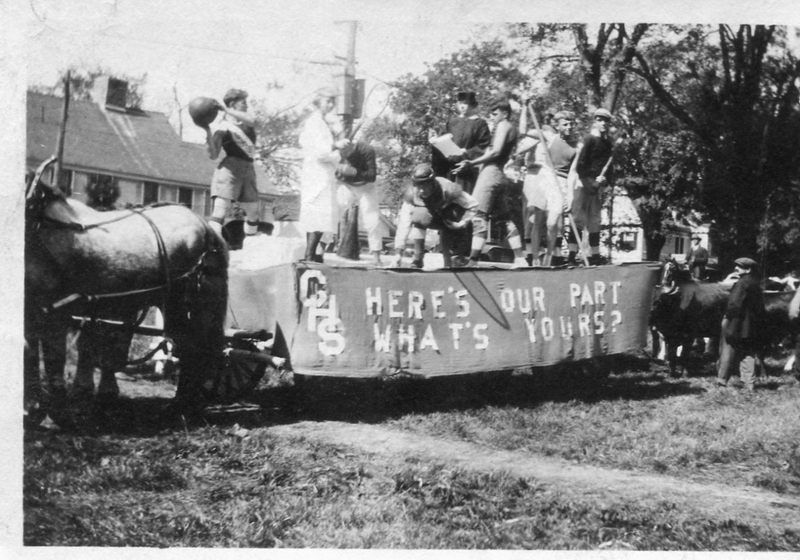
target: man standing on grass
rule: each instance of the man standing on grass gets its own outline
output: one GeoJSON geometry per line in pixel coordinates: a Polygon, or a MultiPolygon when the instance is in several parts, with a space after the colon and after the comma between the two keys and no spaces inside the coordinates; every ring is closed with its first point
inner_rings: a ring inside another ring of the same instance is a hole
{"type": "Polygon", "coordinates": [[[489,231],[488,220],[490,216],[499,220],[505,224],[508,242],[515,255],[514,267],[528,266],[522,251],[522,239],[508,211],[506,200],[509,181],[504,172],[504,168],[515,149],[517,137],[516,130],[510,121],[511,109],[508,99],[498,99],[491,107],[491,119],[494,126],[492,144],[484,154],[477,158],[463,160],[455,169],[456,174],[479,165],[483,165],[478,177],[473,194],[478,203],[478,207],[474,223],[471,252],[468,266],[476,266],[488,237],[489,231]]]}
{"type": "Polygon", "coordinates": [[[755,357],[762,344],[759,334],[763,329],[763,321],[765,313],[764,295],[755,271],[756,262],[747,257],[736,259],[735,265],[739,278],[731,290],[727,309],[722,323],[719,367],[717,379],[717,387],[724,387],[728,385],[728,381],[731,376],[731,369],[735,366],[739,371],[740,376],[746,390],[753,391],[755,379],[755,357]]]}
{"type": "Polygon", "coordinates": [[[708,250],[702,246],[700,236],[693,236],[693,244],[690,250],[687,261],[691,274],[694,279],[703,279],[705,276],[705,270],[709,256],[708,250]]]}

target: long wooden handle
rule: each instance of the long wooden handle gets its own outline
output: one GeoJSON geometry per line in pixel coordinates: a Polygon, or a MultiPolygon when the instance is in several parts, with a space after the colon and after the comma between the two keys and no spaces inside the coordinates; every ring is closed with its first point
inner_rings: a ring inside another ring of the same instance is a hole
{"type": "MultiPolygon", "coordinates": [[[[546,160],[548,165],[553,172],[556,186],[558,189],[558,176],[554,166],[552,160],[546,140],[539,125],[538,120],[530,105],[526,106],[533,121],[539,135],[540,141],[543,145],[546,160]]],[[[574,235],[579,240],[581,251],[581,255],[585,266],[589,266],[586,247],[583,236],[576,225],[570,208],[568,212],[570,226],[574,235]]]]}

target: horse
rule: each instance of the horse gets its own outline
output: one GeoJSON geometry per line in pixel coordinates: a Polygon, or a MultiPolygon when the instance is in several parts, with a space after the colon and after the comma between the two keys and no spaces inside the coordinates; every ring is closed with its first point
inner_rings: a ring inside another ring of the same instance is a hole
{"type": "Polygon", "coordinates": [[[152,205],[141,209],[98,212],[47,184],[40,176],[56,158],[51,158],[40,166],[26,188],[25,219],[24,333],[26,342],[25,365],[26,404],[37,403],[44,409],[60,409],[72,395],[67,394],[64,378],[66,336],[76,317],[83,318],[78,341],[78,366],[73,389],[93,389],[93,366],[98,365],[102,372],[100,387],[115,386],[114,372],[124,367],[134,329],[150,307],[159,307],[164,317],[164,335],[172,341],[181,369],[174,401],[181,408],[196,408],[202,401],[201,382],[222,367],[225,343],[224,326],[228,293],[228,249],[224,240],[211,229],[205,220],[181,204],[152,205]],[[108,321],[115,321],[124,327],[111,330],[108,321]],[[40,375],[40,357],[44,367],[44,384],[40,375]]]}

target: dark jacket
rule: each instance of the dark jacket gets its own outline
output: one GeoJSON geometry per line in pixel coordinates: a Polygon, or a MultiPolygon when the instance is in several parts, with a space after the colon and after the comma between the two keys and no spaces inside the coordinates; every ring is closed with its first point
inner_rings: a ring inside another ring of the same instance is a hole
{"type": "Polygon", "coordinates": [[[376,181],[377,176],[376,159],[376,153],[374,148],[369,144],[361,140],[352,143],[346,148],[342,150],[342,161],[337,168],[335,174],[337,179],[351,185],[357,186],[376,181]]]}
{"type": "Polygon", "coordinates": [[[731,343],[743,342],[756,343],[760,342],[760,336],[763,332],[762,323],[765,312],[764,295],[757,276],[752,273],[742,275],[733,287],[730,294],[725,317],[728,321],[724,332],[726,339],[731,343]]]}

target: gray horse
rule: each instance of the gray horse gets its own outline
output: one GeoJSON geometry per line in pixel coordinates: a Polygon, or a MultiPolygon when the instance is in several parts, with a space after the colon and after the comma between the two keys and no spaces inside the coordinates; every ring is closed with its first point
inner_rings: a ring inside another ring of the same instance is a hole
{"type": "Polygon", "coordinates": [[[213,375],[221,366],[225,342],[223,326],[227,304],[228,249],[225,243],[204,220],[182,205],[159,205],[136,210],[98,212],[76,200],[67,197],[41,180],[41,174],[53,158],[42,164],[27,187],[25,223],[25,336],[26,340],[25,369],[26,404],[37,403],[44,410],[59,409],[67,400],[64,378],[66,335],[76,316],[88,319],[81,329],[78,345],[78,368],[74,387],[78,390],[92,388],[94,367],[98,365],[103,373],[101,384],[114,391],[114,372],[125,366],[134,325],[152,305],[160,308],[164,317],[164,335],[172,340],[181,365],[175,403],[193,407],[201,402],[201,384],[206,376],[213,375]],[[126,326],[111,330],[103,320],[114,320],[126,326]],[[40,375],[40,356],[45,375],[40,375]]]}

